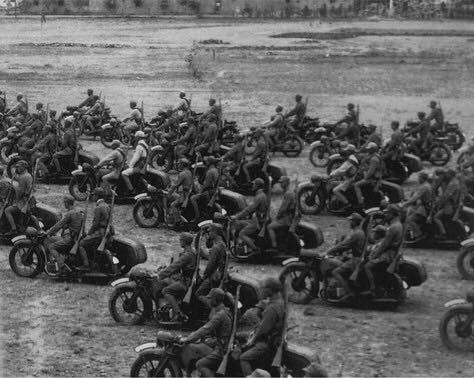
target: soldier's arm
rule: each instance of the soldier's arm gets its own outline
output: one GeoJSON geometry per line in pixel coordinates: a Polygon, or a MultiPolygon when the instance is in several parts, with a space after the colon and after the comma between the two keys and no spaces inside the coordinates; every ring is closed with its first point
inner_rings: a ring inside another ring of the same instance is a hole
{"type": "Polygon", "coordinates": [[[116,151],[114,150],[103,158],[97,165],[98,169],[99,168],[107,164],[108,163],[115,161],[116,157],[116,151]]]}
{"type": "Polygon", "coordinates": [[[285,118],[290,117],[297,114],[297,107],[296,105],[293,109],[288,112],[285,116],[285,118]]]}
{"type": "Polygon", "coordinates": [[[259,206],[263,201],[258,198],[260,197],[255,197],[254,202],[249,205],[245,208],[239,213],[236,216],[235,215],[236,219],[240,219],[244,218],[244,217],[254,213],[259,206]]]}
{"type": "Polygon", "coordinates": [[[381,253],[388,249],[393,243],[396,233],[393,227],[389,227],[384,238],[380,244],[378,252],[381,253]]]}
{"type": "Polygon", "coordinates": [[[331,255],[336,255],[341,253],[350,249],[354,241],[354,234],[351,234],[347,236],[341,241],[327,251],[326,254],[331,255]]]}
{"type": "Polygon", "coordinates": [[[207,322],[207,323],[200,328],[194,332],[193,332],[185,338],[186,342],[192,342],[211,334],[219,327],[222,322],[222,315],[223,314],[219,313],[215,315],[207,322]]]}
{"type": "Polygon", "coordinates": [[[278,320],[276,310],[271,307],[267,307],[264,311],[262,315],[262,319],[260,324],[256,331],[254,338],[257,341],[260,337],[268,335],[272,330],[278,320]]]}
{"type": "Polygon", "coordinates": [[[68,213],[66,213],[60,220],[47,231],[47,235],[50,236],[54,234],[59,230],[65,228],[70,222],[70,214],[68,213]]]}
{"type": "Polygon", "coordinates": [[[166,278],[177,272],[182,268],[187,265],[190,261],[188,254],[186,254],[177,259],[171,264],[166,268],[164,270],[160,271],[159,276],[160,279],[166,278]]]}
{"type": "Polygon", "coordinates": [[[290,193],[285,193],[281,204],[279,210],[277,214],[277,218],[279,218],[286,214],[286,213],[291,202],[290,193]]]}
{"type": "Polygon", "coordinates": [[[203,274],[203,279],[209,278],[212,273],[216,270],[218,264],[219,252],[219,248],[218,246],[214,246],[210,249],[209,254],[209,258],[208,263],[205,270],[203,274]]]}
{"type": "Polygon", "coordinates": [[[98,207],[97,206],[94,210],[93,222],[88,232],[89,235],[95,232],[99,227],[99,223],[101,216],[101,209],[98,207]]]}
{"type": "Polygon", "coordinates": [[[369,166],[367,171],[365,174],[365,178],[367,179],[373,176],[377,167],[377,163],[375,159],[376,158],[371,158],[369,166]]]}

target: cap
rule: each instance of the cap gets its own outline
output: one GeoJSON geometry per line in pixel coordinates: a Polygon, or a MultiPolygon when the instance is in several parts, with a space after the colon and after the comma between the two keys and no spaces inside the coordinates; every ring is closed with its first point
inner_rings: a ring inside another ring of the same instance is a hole
{"type": "Polygon", "coordinates": [[[277,105],[276,110],[277,112],[281,112],[283,109],[283,107],[281,105],[277,105]]]}
{"type": "Polygon", "coordinates": [[[367,150],[376,150],[378,148],[377,144],[373,142],[369,142],[366,147],[367,150]]]}
{"type": "Polygon", "coordinates": [[[183,232],[185,233],[181,233],[179,238],[181,239],[179,240],[185,243],[185,245],[191,245],[193,241],[194,238],[192,234],[188,232],[183,232]]]}
{"type": "Polygon", "coordinates": [[[213,156],[207,156],[203,158],[205,165],[210,164],[214,164],[218,162],[220,160],[218,159],[213,156]]]}
{"type": "Polygon", "coordinates": [[[26,168],[28,167],[28,163],[24,160],[21,160],[17,162],[15,166],[17,167],[21,167],[26,168]]]}
{"type": "Polygon", "coordinates": [[[264,185],[264,180],[260,178],[257,178],[252,181],[253,184],[259,187],[263,187],[264,185]]]}
{"type": "Polygon", "coordinates": [[[225,298],[225,293],[222,289],[218,288],[212,288],[206,297],[210,299],[214,299],[219,302],[222,302],[225,298]]]}
{"type": "Polygon", "coordinates": [[[145,138],[146,136],[144,132],[140,130],[136,132],[135,135],[136,138],[145,138]]]}
{"type": "Polygon", "coordinates": [[[264,377],[271,377],[271,375],[268,371],[261,369],[256,369],[247,377],[253,377],[257,378],[264,377]]]}
{"type": "Polygon", "coordinates": [[[114,149],[119,147],[121,146],[121,142],[118,140],[113,140],[111,143],[111,147],[114,149]]]}
{"type": "Polygon", "coordinates": [[[281,176],[279,180],[277,181],[280,183],[288,183],[290,182],[290,178],[287,176],[281,176]]]}
{"type": "Polygon", "coordinates": [[[354,212],[355,213],[350,214],[347,219],[352,220],[358,220],[359,222],[359,223],[363,221],[363,217],[359,214],[354,212]]]}
{"type": "Polygon", "coordinates": [[[384,209],[384,213],[391,213],[395,215],[399,215],[400,213],[400,209],[397,205],[393,204],[389,204],[385,210],[384,209]]]}
{"type": "Polygon", "coordinates": [[[74,204],[74,198],[70,195],[64,195],[63,197],[63,201],[71,204],[74,204]]]}

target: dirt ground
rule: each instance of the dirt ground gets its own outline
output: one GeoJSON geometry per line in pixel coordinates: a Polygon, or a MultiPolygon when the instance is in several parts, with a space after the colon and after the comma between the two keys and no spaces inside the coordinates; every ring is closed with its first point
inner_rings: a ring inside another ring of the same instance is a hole
{"type": "MultiPolygon", "coordinates": [[[[179,89],[193,95],[193,108],[204,109],[209,97],[222,98],[225,118],[237,120],[243,129],[260,124],[268,118],[278,102],[286,108],[293,102],[294,93],[309,96],[309,113],[329,121],[340,118],[348,101],[360,104],[362,122],[379,124],[387,138],[391,119],[403,121],[415,117],[416,111],[425,110],[430,99],[440,100],[447,120],[458,122],[470,137],[474,136],[471,121],[474,117],[474,24],[462,22],[400,22],[395,21],[331,23],[174,19],[72,19],[50,18],[41,28],[39,19],[25,19],[0,19],[0,88],[7,91],[9,103],[13,103],[15,92],[27,93],[30,105],[40,100],[59,110],[84,98],[86,89],[90,87],[106,96],[107,103],[118,116],[125,116],[129,99],[143,100],[147,118],[161,109],[176,103],[179,89]],[[203,75],[201,80],[192,79],[184,59],[194,42],[208,39],[221,39],[225,44],[201,45],[194,61],[203,75]],[[272,38],[281,33],[304,33],[289,35],[303,38],[272,38]],[[339,38],[343,30],[357,31],[354,36],[339,38]],[[332,38],[317,37],[324,32],[333,32],[332,38]]],[[[473,376],[474,356],[452,353],[441,345],[437,328],[446,301],[463,296],[473,285],[460,279],[455,267],[456,252],[406,249],[405,256],[425,263],[429,279],[423,286],[409,290],[407,301],[395,313],[330,307],[316,300],[307,306],[291,306],[289,325],[299,324],[290,334],[290,340],[315,349],[332,375],[367,376],[473,376]]],[[[53,281],[43,276],[33,280],[20,279],[11,272],[8,263],[9,246],[1,246],[0,251],[1,321],[0,376],[126,376],[136,356],[133,347],[152,340],[157,329],[152,324],[129,328],[116,325],[108,314],[107,301],[111,287],[53,281]]],[[[155,266],[166,263],[178,244],[177,234],[167,230],[143,230],[134,225],[130,206],[118,206],[115,218],[116,230],[144,242],[148,252],[148,264],[155,266]]],[[[276,156],[275,160],[286,167],[290,177],[304,180],[314,171],[305,152],[299,159],[286,159],[276,156]]],[[[307,218],[322,227],[326,241],[321,251],[346,229],[345,220],[324,216],[307,218]]],[[[46,203],[60,207],[59,195],[67,192],[66,186],[38,185],[36,196],[46,203]]],[[[234,268],[253,277],[278,275],[279,266],[240,266],[234,268]]],[[[99,144],[85,141],[86,147],[103,156],[104,151],[99,144]]],[[[407,188],[413,187],[413,177],[407,188]]]]}

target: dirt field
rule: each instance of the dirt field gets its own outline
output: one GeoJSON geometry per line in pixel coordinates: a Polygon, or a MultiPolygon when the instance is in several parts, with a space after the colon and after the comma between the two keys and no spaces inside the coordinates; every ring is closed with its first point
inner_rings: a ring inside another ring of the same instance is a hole
{"type": "MultiPolygon", "coordinates": [[[[27,93],[30,105],[40,100],[59,110],[84,98],[86,88],[91,87],[106,96],[107,103],[118,116],[125,116],[129,99],[143,100],[147,118],[162,108],[176,103],[178,91],[182,89],[193,96],[193,108],[203,109],[211,95],[223,100],[225,118],[237,120],[244,129],[261,123],[269,117],[278,102],[288,108],[297,92],[309,97],[309,113],[331,122],[344,114],[345,104],[350,101],[360,105],[362,122],[380,124],[387,138],[389,122],[393,119],[404,121],[415,116],[417,111],[426,109],[430,99],[440,100],[447,119],[459,122],[468,135],[474,136],[471,121],[474,117],[474,23],[429,22],[423,23],[389,21],[348,23],[256,22],[220,20],[120,19],[50,19],[41,29],[39,19],[0,19],[0,89],[6,89],[11,104],[16,92],[27,93]],[[184,61],[193,41],[220,39],[226,44],[202,45],[196,59],[204,77],[199,81],[192,78],[184,61]],[[291,38],[272,38],[281,33],[290,33],[291,38]],[[332,32],[328,38],[317,33],[332,32]]],[[[456,252],[429,250],[405,250],[406,256],[425,263],[430,278],[423,286],[409,290],[407,302],[393,313],[329,307],[316,300],[308,306],[291,306],[290,323],[300,326],[289,335],[292,340],[316,349],[332,375],[337,375],[343,363],[342,375],[355,376],[473,376],[474,362],[472,355],[453,354],[441,345],[437,329],[445,301],[462,296],[473,284],[460,279],[455,267],[456,252]]],[[[134,346],[153,340],[156,329],[152,324],[132,328],[118,327],[108,315],[107,304],[110,287],[55,282],[43,276],[35,280],[18,279],[8,267],[9,246],[0,247],[1,320],[2,324],[0,376],[125,376],[135,357],[134,346]]],[[[177,234],[167,230],[143,230],[133,223],[130,206],[119,206],[114,217],[117,230],[146,243],[149,265],[165,264],[178,245],[177,234]]],[[[327,244],[346,231],[345,220],[323,216],[309,219],[323,228],[327,244]]],[[[286,166],[291,177],[307,178],[314,170],[309,164],[306,151],[301,158],[289,160],[276,156],[275,160],[286,166]]],[[[66,187],[38,185],[37,197],[51,205],[60,206],[58,193],[66,193],[66,187]]],[[[254,277],[279,274],[278,266],[237,266],[238,270],[254,277]]],[[[102,148],[96,143],[85,142],[87,147],[102,155],[102,148]]]]}

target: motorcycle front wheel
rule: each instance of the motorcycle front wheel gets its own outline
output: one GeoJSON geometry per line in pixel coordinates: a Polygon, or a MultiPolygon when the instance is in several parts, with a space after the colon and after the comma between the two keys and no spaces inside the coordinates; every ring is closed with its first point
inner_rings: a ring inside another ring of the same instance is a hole
{"type": "Polygon", "coordinates": [[[112,141],[115,140],[119,140],[121,139],[119,133],[114,129],[106,129],[101,132],[100,137],[101,143],[107,148],[111,148],[112,141]]]}
{"type": "Polygon", "coordinates": [[[129,325],[136,325],[141,324],[145,321],[146,315],[151,309],[151,301],[146,299],[139,295],[134,299],[132,298],[135,292],[135,287],[131,285],[120,285],[114,289],[109,298],[109,311],[113,319],[118,323],[129,325]]]}
{"type": "Polygon", "coordinates": [[[472,320],[473,308],[471,304],[464,305],[458,305],[449,309],[440,320],[439,329],[440,336],[443,343],[449,349],[460,351],[474,351],[474,336],[472,320]]]}
{"type": "Polygon", "coordinates": [[[444,144],[439,144],[431,147],[429,153],[429,162],[435,166],[444,166],[450,161],[451,157],[451,152],[449,148],[449,147],[444,144]]]}
{"type": "Polygon", "coordinates": [[[311,149],[309,156],[310,162],[316,167],[326,167],[329,163],[329,159],[330,155],[328,150],[325,148],[321,146],[316,146],[311,149]]]}
{"type": "Polygon", "coordinates": [[[161,361],[163,357],[163,354],[152,350],[150,351],[146,351],[141,353],[132,365],[130,375],[132,377],[182,377],[182,372],[180,368],[176,362],[170,359],[164,363],[162,367],[158,370],[161,361]]]}
{"type": "Polygon", "coordinates": [[[150,164],[154,169],[164,171],[164,172],[168,172],[173,166],[173,157],[171,153],[153,152],[150,158],[150,164]]]}
{"type": "Polygon", "coordinates": [[[135,221],[140,227],[145,228],[152,228],[157,227],[162,219],[163,219],[162,210],[152,199],[148,200],[143,200],[139,202],[135,203],[133,210],[133,217],[135,221]]]}
{"type": "Polygon", "coordinates": [[[290,264],[283,269],[279,277],[281,282],[287,284],[288,296],[288,300],[293,303],[300,304],[306,304],[316,297],[319,290],[319,282],[315,274],[309,271],[305,264],[301,263],[302,264],[290,264]]]}
{"type": "Polygon", "coordinates": [[[457,267],[459,272],[464,279],[469,280],[474,280],[474,248],[463,248],[459,254],[457,258],[457,267]]]}
{"type": "Polygon", "coordinates": [[[15,274],[21,277],[34,278],[44,270],[45,263],[43,254],[37,249],[33,247],[29,244],[21,244],[21,243],[13,246],[12,250],[10,251],[9,258],[9,263],[12,270],[15,274]]]}
{"type": "Polygon", "coordinates": [[[324,200],[321,195],[319,191],[312,188],[302,188],[298,194],[298,204],[300,207],[302,213],[308,215],[314,215],[319,214],[322,210],[324,206],[324,200]]]}
{"type": "Polygon", "coordinates": [[[95,187],[91,182],[88,177],[80,176],[73,176],[70,181],[69,186],[69,193],[78,201],[85,201],[87,198],[87,192],[92,193],[95,187]]]}
{"type": "Polygon", "coordinates": [[[290,135],[283,143],[282,149],[282,153],[287,157],[296,157],[300,155],[303,149],[303,143],[299,138],[294,135],[290,135]]]}
{"type": "Polygon", "coordinates": [[[447,142],[450,147],[455,151],[456,151],[460,148],[461,148],[465,141],[465,138],[463,134],[460,130],[451,130],[449,131],[448,131],[446,136],[449,138],[448,142],[447,142]]]}

